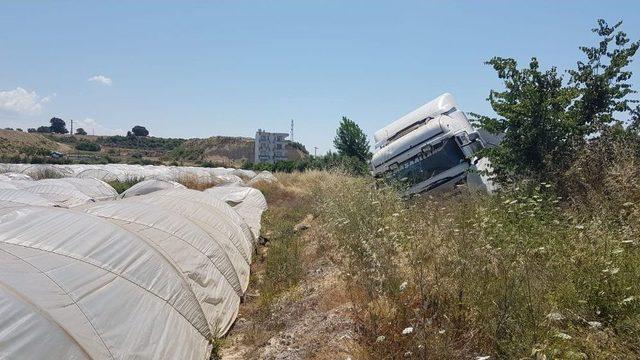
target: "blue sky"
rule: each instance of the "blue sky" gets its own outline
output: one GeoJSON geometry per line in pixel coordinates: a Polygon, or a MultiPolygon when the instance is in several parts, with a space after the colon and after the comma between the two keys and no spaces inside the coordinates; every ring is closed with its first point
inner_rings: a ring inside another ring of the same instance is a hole
{"type": "MultiPolygon", "coordinates": [[[[295,137],[311,151],[316,145],[321,153],[330,149],[338,122],[343,114],[358,122],[370,138],[374,131],[442,93],[452,92],[464,111],[487,113],[491,110],[485,100],[490,89],[500,86],[493,71],[482,63],[493,56],[513,57],[523,63],[536,55],[543,66],[572,67],[581,56],[577,46],[594,43],[595,38],[589,31],[600,17],[612,23],[621,18],[631,39],[640,39],[640,1],[281,1],[214,1],[202,2],[128,1],[0,1],[0,127],[31,127],[44,124],[53,116],[72,119],[94,133],[118,133],[138,124],[148,127],[152,135],[170,137],[201,137],[217,135],[253,136],[257,128],[288,132],[290,119],[295,119],[295,137]]],[[[635,84],[640,83],[640,58],[632,66],[635,84]]]]}

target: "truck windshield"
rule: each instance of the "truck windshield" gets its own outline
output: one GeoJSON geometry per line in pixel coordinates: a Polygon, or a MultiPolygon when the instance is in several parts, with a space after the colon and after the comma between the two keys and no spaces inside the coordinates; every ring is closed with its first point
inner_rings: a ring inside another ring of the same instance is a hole
{"type": "Polygon", "coordinates": [[[464,155],[456,143],[453,137],[436,146],[432,154],[420,154],[409,160],[399,165],[398,169],[392,174],[392,178],[401,181],[410,186],[427,180],[451,168],[456,166],[465,161],[464,155]]]}

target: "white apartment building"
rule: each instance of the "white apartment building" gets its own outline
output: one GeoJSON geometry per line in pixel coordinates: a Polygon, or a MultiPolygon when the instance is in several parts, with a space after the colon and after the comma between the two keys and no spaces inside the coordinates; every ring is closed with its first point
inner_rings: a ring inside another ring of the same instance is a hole
{"type": "Polygon", "coordinates": [[[273,163],[280,161],[287,160],[286,143],[286,138],[290,135],[287,133],[273,133],[258,129],[255,138],[255,156],[254,163],[273,163]]]}

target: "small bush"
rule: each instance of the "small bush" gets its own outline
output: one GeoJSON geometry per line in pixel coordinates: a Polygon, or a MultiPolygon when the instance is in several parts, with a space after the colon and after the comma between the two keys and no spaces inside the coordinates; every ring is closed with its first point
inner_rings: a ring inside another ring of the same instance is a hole
{"type": "Polygon", "coordinates": [[[108,182],[108,184],[112,186],[117,192],[119,194],[123,193],[125,191],[134,185],[144,180],[145,179],[131,177],[123,181],[117,180],[108,182]]]}
{"type": "Polygon", "coordinates": [[[98,144],[93,142],[85,141],[80,141],[75,145],[75,149],[83,151],[89,151],[96,152],[101,150],[101,146],[98,144]]]}

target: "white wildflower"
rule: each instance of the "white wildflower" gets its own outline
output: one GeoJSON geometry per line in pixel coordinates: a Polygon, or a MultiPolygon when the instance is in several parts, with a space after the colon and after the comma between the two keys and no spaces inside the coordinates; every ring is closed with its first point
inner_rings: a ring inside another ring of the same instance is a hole
{"type": "Polygon", "coordinates": [[[549,320],[556,321],[561,321],[565,319],[565,318],[561,313],[557,312],[554,312],[550,313],[546,316],[549,320]]]}
{"type": "Polygon", "coordinates": [[[490,359],[490,356],[478,356],[474,359],[477,360],[486,360],[490,359]]]}
{"type": "Polygon", "coordinates": [[[382,342],[387,338],[383,335],[381,335],[377,337],[376,342],[382,342]]]}
{"type": "Polygon", "coordinates": [[[636,299],[636,297],[634,296],[630,296],[622,300],[623,305],[624,303],[628,303],[636,299]]]}
{"type": "Polygon", "coordinates": [[[594,328],[598,328],[602,327],[602,323],[597,321],[589,321],[588,323],[590,327],[594,328]]]}
{"type": "Polygon", "coordinates": [[[584,225],[576,225],[575,228],[580,230],[584,229],[584,225]]]}
{"type": "Polygon", "coordinates": [[[443,328],[442,330],[439,330],[438,333],[440,334],[444,334],[446,332],[443,328]]]}
{"type": "Polygon", "coordinates": [[[566,340],[572,339],[572,337],[565,333],[559,332],[555,334],[555,337],[566,340]]]}
{"type": "Polygon", "coordinates": [[[394,217],[398,217],[401,215],[398,213],[393,213],[392,216],[394,217]]]}
{"type": "Polygon", "coordinates": [[[405,290],[408,285],[408,283],[409,282],[405,281],[399,286],[399,289],[401,292],[405,290]]]}
{"type": "Polygon", "coordinates": [[[412,333],[414,329],[412,328],[414,327],[408,327],[406,328],[405,328],[402,332],[403,335],[407,335],[412,333]]]}
{"type": "Polygon", "coordinates": [[[622,205],[625,207],[629,207],[634,205],[634,203],[632,202],[626,202],[622,205]]]}

